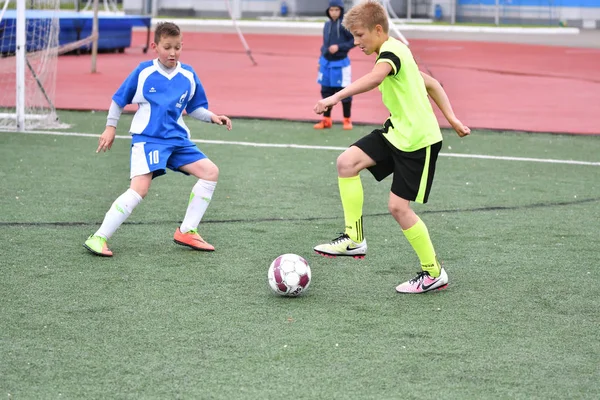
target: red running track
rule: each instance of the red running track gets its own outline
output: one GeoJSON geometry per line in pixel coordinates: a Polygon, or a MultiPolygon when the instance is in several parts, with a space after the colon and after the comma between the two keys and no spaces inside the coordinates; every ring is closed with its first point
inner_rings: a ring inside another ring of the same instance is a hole
{"type": "MultiPolygon", "coordinates": [[[[519,44],[421,40],[415,39],[410,42],[413,53],[423,69],[427,68],[444,86],[460,119],[472,128],[584,134],[600,134],[600,49],[589,49],[519,44]]],[[[316,80],[318,54],[321,38],[314,36],[295,36],[250,34],[245,37],[259,66],[252,66],[236,34],[185,33],[182,61],[194,67],[207,91],[211,110],[235,117],[250,117],[301,120],[319,120],[312,110],[321,93],[316,80]]],[[[153,57],[154,53],[142,54],[145,33],[134,31],[133,46],[123,54],[100,54],[97,63],[98,73],[90,73],[90,55],[60,56],[58,66],[56,105],[60,109],[107,110],[113,94],[130,71],[142,61],[153,57]]],[[[382,123],[387,115],[377,90],[355,97],[352,120],[359,123],[382,123]]],[[[375,59],[355,49],[351,51],[354,80],[369,71],[375,59]]],[[[341,106],[333,110],[334,120],[341,120],[341,106]]],[[[447,126],[442,116],[438,115],[441,125],[447,126]]]]}

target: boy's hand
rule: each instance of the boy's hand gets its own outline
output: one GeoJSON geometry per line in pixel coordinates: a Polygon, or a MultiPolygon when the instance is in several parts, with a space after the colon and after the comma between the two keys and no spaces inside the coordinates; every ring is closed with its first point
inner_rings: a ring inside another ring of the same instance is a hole
{"type": "Polygon", "coordinates": [[[339,102],[339,99],[338,101],[335,95],[334,95],[318,101],[314,108],[314,112],[317,114],[322,114],[329,108],[333,106],[339,102]]]}
{"type": "Polygon", "coordinates": [[[99,139],[99,143],[96,152],[97,153],[101,151],[105,152],[108,150],[110,150],[114,141],[116,133],[116,127],[110,126],[106,126],[105,130],[101,135],[99,139]]]}
{"type": "Polygon", "coordinates": [[[223,115],[214,115],[211,117],[211,121],[216,124],[221,125],[226,125],[227,129],[230,130],[232,129],[232,123],[230,119],[227,116],[223,115]]]}
{"type": "Polygon", "coordinates": [[[451,125],[456,132],[459,136],[460,137],[464,137],[470,134],[471,130],[466,126],[459,120],[458,119],[454,119],[454,120],[449,121],[451,125]]]}
{"type": "Polygon", "coordinates": [[[330,46],[329,47],[328,49],[331,54],[335,54],[339,50],[339,46],[335,44],[330,46]]]}

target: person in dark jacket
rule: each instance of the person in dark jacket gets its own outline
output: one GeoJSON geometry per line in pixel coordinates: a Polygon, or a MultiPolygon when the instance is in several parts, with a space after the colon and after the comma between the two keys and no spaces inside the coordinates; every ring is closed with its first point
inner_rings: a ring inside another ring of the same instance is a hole
{"type": "MultiPolygon", "coordinates": [[[[343,0],[330,0],[328,9],[325,11],[329,19],[325,24],[323,31],[323,44],[321,47],[321,53],[319,61],[319,70],[317,82],[321,85],[321,92],[322,98],[326,98],[338,92],[351,83],[351,67],[348,53],[354,46],[354,39],[351,33],[345,28],[342,25],[344,10],[344,5],[343,0]]],[[[343,110],[343,127],[346,131],[352,129],[351,115],[352,97],[348,97],[342,100],[343,110]]],[[[323,118],[320,122],[314,125],[314,129],[326,129],[332,127],[331,108],[324,112],[323,118]]]]}

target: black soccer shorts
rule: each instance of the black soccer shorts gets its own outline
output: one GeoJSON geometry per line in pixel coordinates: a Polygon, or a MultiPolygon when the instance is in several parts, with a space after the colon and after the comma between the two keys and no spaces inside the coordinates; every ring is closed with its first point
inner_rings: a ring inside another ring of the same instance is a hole
{"type": "Polygon", "coordinates": [[[389,142],[383,135],[391,127],[391,123],[388,119],[382,129],[377,129],[357,141],[352,145],[359,148],[375,161],[377,165],[367,168],[378,182],[393,173],[393,179],[391,187],[391,192],[404,199],[421,203],[426,203],[432,186],[437,158],[442,146],[442,141],[412,152],[405,152],[398,149],[389,142]]]}

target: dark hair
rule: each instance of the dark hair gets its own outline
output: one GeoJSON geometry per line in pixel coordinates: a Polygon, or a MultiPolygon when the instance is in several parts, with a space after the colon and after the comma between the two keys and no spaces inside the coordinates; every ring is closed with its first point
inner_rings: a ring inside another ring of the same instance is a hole
{"type": "Polygon", "coordinates": [[[157,24],[154,35],[154,41],[157,45],[160,41],[161,37],[177,37],[181,35],[180,27],[174,23],[170,22],[162,22],[157,24]]]}

